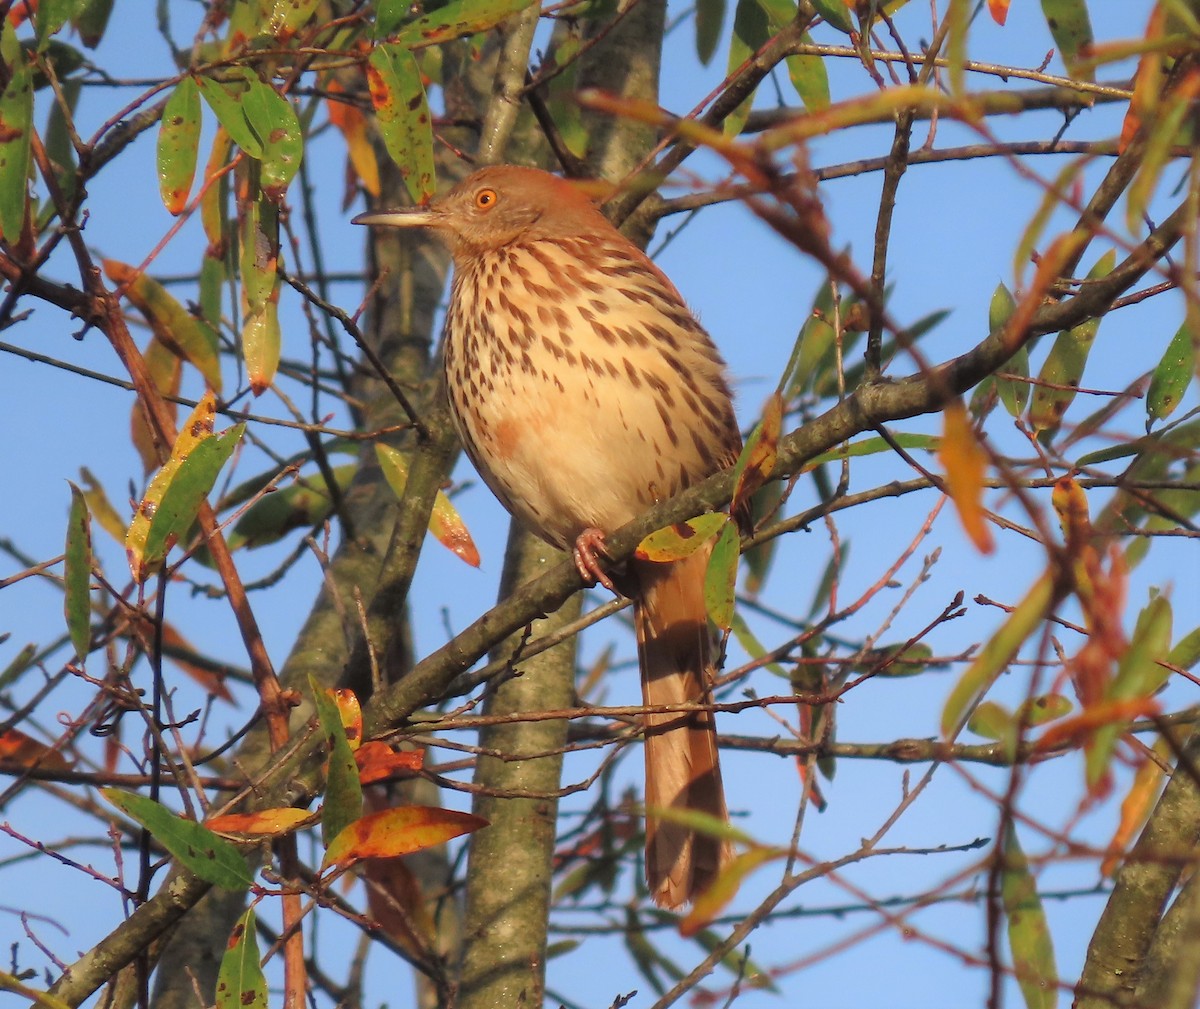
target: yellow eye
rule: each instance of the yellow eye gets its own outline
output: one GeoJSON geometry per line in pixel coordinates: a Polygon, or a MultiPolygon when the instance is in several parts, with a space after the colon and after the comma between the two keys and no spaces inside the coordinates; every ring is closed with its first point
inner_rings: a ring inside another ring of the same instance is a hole
{"type": "Polygon", "coordinates": [[[475,196],[474,202],[477,209],[486,211],[491,209],[498,201],[498,196],[495,190],[488,187],[477,192],[475,196]]]}

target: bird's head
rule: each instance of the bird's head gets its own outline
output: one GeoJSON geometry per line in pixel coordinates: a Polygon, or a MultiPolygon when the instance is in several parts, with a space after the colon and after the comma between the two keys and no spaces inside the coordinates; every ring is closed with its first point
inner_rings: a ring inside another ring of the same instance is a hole
{"type": "Polygon", "coordinates": [[[355,217],[352,223],[398,227],[431,227],[447,244],[457,262],[519,241],[551,237],[571,237],[612,227],[585,194],[567,181],[541,170],[514,166],[493,166],[478,170],[426,206],[366,212],[355,217]]]}

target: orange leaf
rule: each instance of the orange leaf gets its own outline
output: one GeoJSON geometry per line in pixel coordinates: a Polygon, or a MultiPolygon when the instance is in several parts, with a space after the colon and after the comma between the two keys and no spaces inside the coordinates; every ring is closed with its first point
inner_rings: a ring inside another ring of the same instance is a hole
{"type": "Polygon", "coordinates": [[[458,512],[445,493],[439,491],[435,498],[429,522],[429,530],[437,540],[468,564],[478,568],[481,561],[480,555],[470,533],[458,512]]]}
{"type": "Polygon", "coordinates": [[[988,4],[989,12],[995,22],[1001,26],[1005,25],[1009,10],[1010,0],[988,0],[988,4]]]}
{"type": "Polygon", "coordinates": [[[205,821],[205,826],[217,833],[226,834],[246,834],[260,836],[277,836],[286,834],[309,824],[317,822],[319,814],[296,808],[284,807],[263,810],[245,814],[228,814],[211,818],[205,821]]]}
{"type": "MultiPolygon", "coordinates": [[[[1144,824],[1161,785],[1164,775],[1163,769],[1155,759],[1145,759],[1139,768],[1129,791],[1122,803],[1119,823],[1109,847],[1109,851],[1102,863],[1100,870],[1102,875],[1110,877],[1114,874],[1123,855],[1134,835],[1144,824]]],[[[1166,750],[1161,738],[1154,748],[1156,752],[1166,750]]]]}
{"type": "Polygon", "coordinates": [[[994,544],[982,504],[982,500],[988,457],[979,444],[965,408],[961,402],[956,400],[947,406],[944,416],[944,437],[938,453],[946,472],[946,485],[965,531],[978,550],[985,554],[993,552],[994,544]]]}
{"type": "Polygon", "coordinates": [[[336,704],[349,746],[352,751],[357,750],[362,740],[363,728],[361,707],[354,690],[339,688],[326,691],[336,704]]]}
{"type": "MultiPolygon", "coordinates": [[[[367,120],[362,110],[355,105],[335,99],[328,99],[327,108],[330,121],[341,133],[345,141],[350,162],[364,189],[372,196],[379,197],[381,190],[379,167],[367,130],[367,120]]],[[[328,92],[339,93],[345,90],[332,78],[327,85],[328,92]]]]}
{"type": "Polygon", "coordinates": [[[453,838],[487,826],[489,821],[469,813],[433,807],[406,806],[366,815],[345,827],[329,845],[322,863],[322,869],[331,865],[346,865],[366,858],[391,858],[440,844],[453,838]]]}
{"type": "Polygon", "coordinates": [[[1098,729],[1108,725],[1124,723],[1136,718],[1157,714],[1161,708],[1152,698],[1141,697],[1103,701],[1081,711],[1078,715],[1061,721],[1050,727],[1034,744],[1034,752],[1044,752],[1056,749],[1065,743],[1074,743],[1098,729]]]}
{"type": "Polygon", "coordinates": [[[1164,5],[1160,3],[1153,7],[1147,26],[1145,38],[1151,49],[1140,58],[1134,77],[1132,97],[1124,118],[1118,144],[1118,152],[1123,153],[1142,125],[1152,117],[1162,97],[1164,72],[1165,68],[1162,53],[1157,51],[1153,43],[1164,35],[1166,11],[1164,5]]]}
{"type": "Polygon", "coordinates": [[[71,764],[61,753],[23,733],[16,729],[9,729],[0,735],[0,760],[12,762],[26,768],[39,768],[51,771],[60,771],[69,769],[71,764]]]}
{"type": "Polygon", "coordinates": [[[374,740],[362,744],[355,753],[355,758],[359,771],[360,783],[364,785],[401,776],[409,776],[423,768],[424,750],[396,751],[382,741],[374,740]]]}

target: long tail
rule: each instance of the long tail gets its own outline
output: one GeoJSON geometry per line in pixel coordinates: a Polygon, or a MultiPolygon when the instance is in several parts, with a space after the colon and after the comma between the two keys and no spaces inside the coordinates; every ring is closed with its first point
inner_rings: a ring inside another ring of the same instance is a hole
{"type": "MultiPolygon", "coordinates": [[[[639,585],[635,614],[644,703],[649,706],[708,700],[712,670],[712,637],[707,620],[703,589],[708,550],[702,550],[685,559],[668,563],[632,562],[639,585]]],[[[696,810],[727,821],[728,815],[720,772],[714,722],[711,712],[650,714],[645,715],[645,799],[647,806],[696,810]]],[[[731,853],[728,843],[675,822],[649,816],[646,825],[646,872],[651,893],[658,905],[671,909],[692,901],[710,885],[731,853]]]]}

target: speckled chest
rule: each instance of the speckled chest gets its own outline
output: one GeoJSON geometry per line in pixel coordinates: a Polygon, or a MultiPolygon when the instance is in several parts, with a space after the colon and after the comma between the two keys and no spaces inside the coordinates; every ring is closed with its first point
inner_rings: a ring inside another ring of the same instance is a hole
{"type": "Polygon", "coordinates": [[[487,251],[458,264],[446,323],[445,362],[447,386],[455,419],[469,455],[503,503],[556,543],[585,527],[614,528],[655,502],[725,465],[737,454],[738,436],[721,361],[711,342],[666,280],[622,250],[581,239],[544,240],[487,251]]]}

